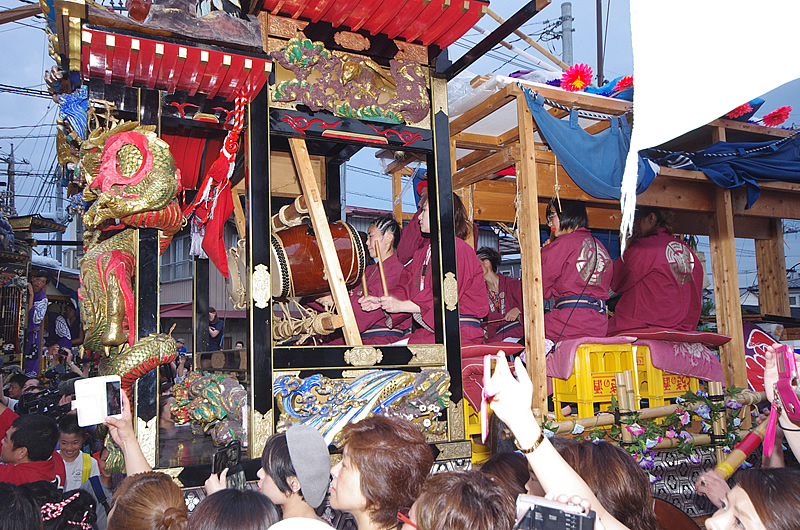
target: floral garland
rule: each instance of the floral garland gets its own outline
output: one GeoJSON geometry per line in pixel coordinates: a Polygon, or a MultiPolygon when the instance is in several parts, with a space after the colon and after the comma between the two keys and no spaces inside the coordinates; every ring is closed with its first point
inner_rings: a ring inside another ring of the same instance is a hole
{"type": "MultiPolygon", "coordinates": [[[[706,390],[699,390],[695,393],[689,392],[675,399],[678,404],[699,404],[694,410],[688,410],[678,407],[670,414],[665,417],[657,419],[643,419],[637,411],[621,415],[619,422],[608,429],[600,428],[592,430],[583,438],[594,443],[604,440],[609,440],[619,444],[628,451],[642,468],[648,472],[651,483],[662,479],[649,473],[655,467],[655,447],[665,439],[676,440],[677,446],[673,450],[688,456],[691,463],[699,463],[691,430],[698,419],[702,433],[711,433],[713,423],[723,415],[725,419],[724,440],[720,442],[723,452],[729,453],[740,440],[738,432],[742,421],[738,414],[743,405],[734,398],[743,389],[732,387],[726,391],[723,399],[710,399],[706,390]],[[632,435],[632,442],[623,442],[623,428],[632,435]]],[[[551,422],[544,422],[542,426],[546,436],[551,437],[556,431],[551,422]]],[[[576,423],[571,434],[578,436],[585,432],[585,428],[576,423]]],[[[609,412],[619,413],[617,400],[613,398],[609,412]]],[[[744,462],[742,468],[749,467],[750,463],[744,462]]],[[[751,414],[755,417],[758,413],[754,410],[751,414]]]]}

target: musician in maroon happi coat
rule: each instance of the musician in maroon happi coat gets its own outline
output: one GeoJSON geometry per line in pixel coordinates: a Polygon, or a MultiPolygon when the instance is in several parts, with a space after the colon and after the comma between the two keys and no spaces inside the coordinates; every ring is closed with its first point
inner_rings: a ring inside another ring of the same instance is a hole
{"type": "Polygon", "coordinates": [[[634,240],[628,246],[623,256],[615,262],[611,290],[621,296],[609,324],[609,335],[623,334],[627,330],[657,327],[681,331],[696,331],[702,307],[703,267],[695,253],[681,241],[671,235],[671,229],[665,213],[655,208],[639,207],[634,222],[634,240]]]}
{"type": "Polygon", "coordinates": [[[553,298],[553,309],[545,315],[545,336],[554,342],[583,337],[606,337],[608,322],[606,306],[612,277],[613,262],[603,244],[592,236],[588,228],[588,220],[585,207],[582,202],[563,199],[559,201],[554,199],[547,207],[547,222],[552,231],[551,238],[541,250],[543,295],[545,300],[553,298]]]}
{"type": "MultiPolygon", "coordinates": [[[[376,245],[379,247],[387,288],[391,289],[397,284],[403,272],[403,264],[398,260],[396,252],[401,232],[400,226],[392,215],[388,214],[378,218],[368,226],[366,245],[371,257],[377,261],[376,245]]],[[[363,344],[388,344],[401,339],[405,330],[388,328],[386,323],[387,315],[382,311],[364,311],[358,301],[364,296],[362,282],[350,293],[350,299],[363,344]]],[[[382,282],[379,267],[377,262],[367,266],[364,273],[367,283],[368,294],[380,295],[383,293],[382,282]]],[[[336,336],[324,343],[332,345],[345,343],[340,331],[337,331],[336,336]]],[[[330,306],[334,302],[330,294],[317,299],[317,304],[330,306]]],[[[311,307],[320,308],[311,303],[311,307]]]]}
{"type": "Polygon", "coordinates": [[[524,337],[522,287],[519,279],[497,273],[501,262],[501,255],[494,249],[487,247],[482,247],[477,251],[477,255],[482,264],[483,274],[487,289],[490,310],[487,318],[486,329],[486,342],[501,342],[508,339],[516,340],[524,337]]]}
{"type": "MultiPolygon", "coordinates": [[[[413,329],[408,342],[412,344],[431,344],[435,342],[434,329],[433,278],[431,262],[431,248],[430,241],[426,240],[423,246],[414,252],[412,261],[407,264],[397,285],[390,291],[389,296],[369,296],[361,300],[361,306],[366,312],[380,308],[392,315],[392,323],[396,324],[396,317],[403,318],[410,314],[414,322],[413,329]]],[[[477,344],[483,342],[483,333],[480,320],[488,314],[488,302],[480,263],[473,249],[462,239],[468,232],[468,225],[464,208],[459,198],[453,194],[456,231],[456,255],[461,344],[477,344]]],[[[419,218],[421,233],[426,234],[430,232],[429,202],[426,195],[420,202],[421,208],[419,218]]]]}

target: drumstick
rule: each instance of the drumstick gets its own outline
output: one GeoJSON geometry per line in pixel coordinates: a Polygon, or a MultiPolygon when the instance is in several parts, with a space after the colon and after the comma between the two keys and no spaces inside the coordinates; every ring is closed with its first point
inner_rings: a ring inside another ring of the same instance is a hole
{"type": "Polygon", "coordinates": [[[388,289],[384,270],[382,262],[382,258],[379,246],[377,240],[375,243],[375,248],[378,259],[378,265],[383,293],[384,296],[388,296],[388,289]]]}
{"type": "Polygon", "coordinates": [[[363,293],[362,294],[364,297],[369,296],[367,282],[366,273],[362,274],[362,289],[363,293]]]}

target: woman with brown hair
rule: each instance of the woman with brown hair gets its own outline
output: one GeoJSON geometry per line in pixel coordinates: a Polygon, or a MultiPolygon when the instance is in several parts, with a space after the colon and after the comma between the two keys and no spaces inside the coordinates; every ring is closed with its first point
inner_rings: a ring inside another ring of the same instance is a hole
{"type": "Polygon", "coordinates": [[[108,530],[186,530],[188,513],[181,490],[168,475],[156,472],[143,472],[126,478],[115,493],[113,499],[113,506],[109,515],[108,530]]]}
{"type": "Polygon", "coordinates": [[[783,468],[768,469],[764,468],[754,468],[737,472],[738,484],[728,492],[721,508],[709,519],[705,523],[707,530],[732,530],[736,529],[757,530],[792,530],[797,528],[800,520],[800,472],[795,469],[783,468]]]}
{"type": "Polygon", "coordinates": [[[360,530],[384,530],[396,527],[398,510],[412,506],[433,464],[433,455],[423,435],[413,423],[405,420],[380,416],[374,416],[345,426],[341,433],[343,459],[331,469],[330,505],[335,509],[352,513],[360,530]]]}
{"type": "Polygon", "coordinates": [[[561,456],[580,476],[594,493],[600,502],[616,519],[629,528],[648,530],[655,530],[659,528],[655,513],[652,492],[647,474],[638,466],[630,454],[621,448],[610,443],[601,442],[597,443],[583,441],[579,443],[564,445],[557,450],[561,456]]]}
{"type": "Polygon", "coordinates": [[[516,452],[502,452],[494,455],[480,467],[480,472],[489,476],[502,487],[506,489],[514,503],[518,495],[527,493],[527,485],[530,479],[530,474],[527,462],[524,456],[516,452]]]}
{"type": "Polygon", "coordinates": [[[488,474],[474,471],[452,471],[435,475],[426,482],[418,498],[413,505],[402,529],[439,530],[467,529],[474,530],[508,530],[514,525],[515,511],[515,501],[509,498],[506,490],[492,480],[488,474]]]}

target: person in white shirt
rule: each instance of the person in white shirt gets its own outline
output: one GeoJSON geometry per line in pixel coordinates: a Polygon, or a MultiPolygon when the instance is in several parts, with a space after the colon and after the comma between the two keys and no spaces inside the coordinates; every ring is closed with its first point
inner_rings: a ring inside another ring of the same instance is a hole
{"type": "Polygon", "coordinates": [[[66,414],[59,422],[59,452],[64,462],[66,473],[66,483],[63,491],[68,491],[80,488],[81,484],[93,476],[99,475],[98,463],[88,454],[80,451],[88,436],[87,429],[78,426],[76,414],[66,414]]]}

